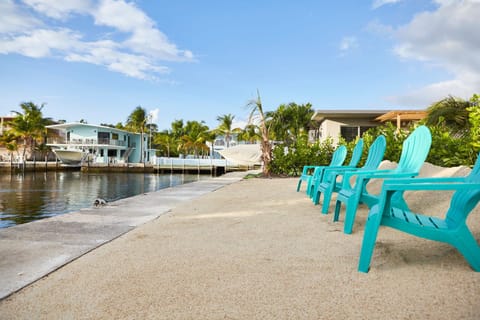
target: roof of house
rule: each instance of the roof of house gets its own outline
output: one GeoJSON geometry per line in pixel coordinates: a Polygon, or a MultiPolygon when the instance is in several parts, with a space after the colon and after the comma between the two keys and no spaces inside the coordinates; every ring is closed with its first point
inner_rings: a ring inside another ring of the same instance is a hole
{"type": "Polygon", "coordinates": [[[390,111],[388,110],[317,110],[312,117],[312,120],[318,121],[322,121],[326,119],[335,119],[356,118],[375,118],[380,116],[390,111]]]}
{"type": "Polygon", "coordinates": [[[420,120],[427,116],[427,111],[417,110],[348,110],[317,110],[312,117],[312,120],[318,121],[320,122],[326,119],[347,119],[345,118],[354,119],[370,118],[373,120],[384,122],[397,120],[397,117],[400,116],[401,120],[420,120]]]}
{"type": "Polygon", "coordinates": [[[72,122],[70,123],[65,123],[50,125],[46,126],[46,128],[50,129],[65,130],[69,129],[69,128],[81,126],[98,128],[101,129],[105,129],[110,131],[119,132],[123,132],[131,134],[138,134],[140,133],[135,133],[128,131],[116,128],[106,126],[89,124],[76,122],[72,122]]]}

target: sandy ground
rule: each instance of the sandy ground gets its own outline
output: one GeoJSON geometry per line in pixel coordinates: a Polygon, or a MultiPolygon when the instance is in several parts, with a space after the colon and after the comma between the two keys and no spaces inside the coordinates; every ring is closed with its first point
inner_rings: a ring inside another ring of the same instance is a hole
{"type": "MultiPolygon", "coordinates": [[[[0,302],[0,319],[480,319],[480,273],[474,272],[455,249],[445,244],[421,239],[386,228],[381,229],[369,274],[356,272],[367,209],[360,207],[352,235],[343,234],[343,214],[339,223],[332,223],[332,214],[322,215],[318,206],[314,206],[303,192],[295,192],[297,179],[249,179],[228,186],[177,207],[168,214],[142,226],[78,259],[21,291],[0,302]]],[[[449,201],[449,193],[434,193],[406,194],[413,207],[438,215],[444,213],[449,201]]],[[[459,168],[442,170],[426,164],[421,175],[465,175],[469,169],[459,168]]],[[[480,204],[467,221],[475,237],[480,240],[480,204]]],[[[371,184],[373,190],[380,185],[371,184]]]]}

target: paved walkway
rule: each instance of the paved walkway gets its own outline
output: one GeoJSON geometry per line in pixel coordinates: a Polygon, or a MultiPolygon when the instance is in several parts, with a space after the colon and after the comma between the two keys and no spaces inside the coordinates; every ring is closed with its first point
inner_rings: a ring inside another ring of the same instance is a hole
{"type": "Polygon", "coordinates": [[[37,221],[0,230],[0,300],[61,267],[69,262],[149,221],[153,220],[166,213],[179,204],[213,191],[240,180],[245,176],[247,172],[234,172],[215,178],[207,179],[170,188],[164,189],[151,193],[147,196],[141,195],[116,201],[100,208],[89,208],[76,212],[37,221]]]}

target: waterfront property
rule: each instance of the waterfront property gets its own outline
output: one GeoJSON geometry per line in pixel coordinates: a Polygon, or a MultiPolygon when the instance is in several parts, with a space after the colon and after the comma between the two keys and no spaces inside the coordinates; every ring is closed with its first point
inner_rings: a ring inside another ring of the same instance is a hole
{"type": "Polygon", "coordinates": [[[119,129],[98,125],[94,125],[82,123],[66,123],[51,125],[46,127],[48,132],[47,145],[50,146],[57,156],[63,163],[68,164],[79,165],[83,162],[88,162],[93,164],[140,163],[150,162],[154,155],[155,150],[150,149],[150,140],[148,134],[134,133],[119,129]]]}

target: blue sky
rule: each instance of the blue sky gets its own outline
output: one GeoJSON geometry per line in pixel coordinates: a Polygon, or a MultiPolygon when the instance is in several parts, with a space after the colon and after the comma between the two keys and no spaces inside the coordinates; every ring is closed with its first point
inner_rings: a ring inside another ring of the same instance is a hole
{"type": "Polygon", "coordinates": [[[449,94],[467,99],[480,88],[480,0],[351,0],[329,1],[301,0],[297,1],[269,0],[178,0],[174,1],[132,0],[0,0],[0,115],[7,115],[24,101],[32,101],[39,105],[45,102],[44,115],[58,120],[77,121],[83,119],[92,124],[125,122],[129,114],[139,105],[154,114],[154,121],[161,130],[168,128],[175,119],[204,121],[212,128],[217,125],[217,116],[230,113],[240,122],[247,119],[249,111],[246,104],[260,92],[265,110],[273,110],[283,103],[311,103],[315,109],[421,109],[449,94]]]}

